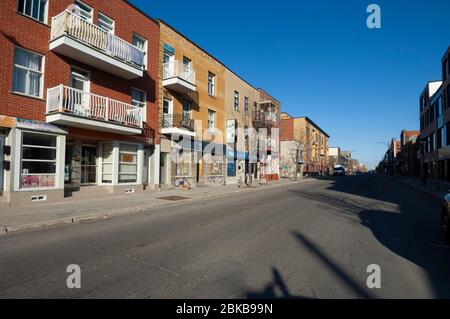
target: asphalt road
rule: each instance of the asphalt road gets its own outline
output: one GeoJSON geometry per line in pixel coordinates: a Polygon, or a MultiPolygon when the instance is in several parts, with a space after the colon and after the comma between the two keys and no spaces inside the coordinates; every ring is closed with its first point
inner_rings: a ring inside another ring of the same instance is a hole
{"type": "Polygon", "coordinates": [[[439,202],[429,196],[388,177],[371,175],[361,175],[318,180],[282,187],[151,211],[142,214],[30,233],[18,234],[0,238],[0,297],[7,298],[21,297],[106,298],[408,298],[421,298],[450,297],[450,248],[441,242],[439,232],[439,202]],[[371,263],[381,266],[381,289],[369,289],[366,284],[367,268],[371,263]],[[66,267],[70,264],[78,264],[81,268],[81,289],[68,289],[66,267]]]}

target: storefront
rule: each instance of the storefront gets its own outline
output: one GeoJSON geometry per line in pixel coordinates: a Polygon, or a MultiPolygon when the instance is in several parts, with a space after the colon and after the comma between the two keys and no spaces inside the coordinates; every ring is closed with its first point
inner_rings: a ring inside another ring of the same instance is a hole
{"type": "Polygon", "coordinates": [[[64,199],[64,162],[65,142],[67,133],[65,129],[43,122],[0,116],[0,146],[2,151],[0,161],[0,189],[2,197],[2,201],[8,203],[8,206],[15,206],[28,205],[38,201],[56,201],[64,199]]]}
{"type": "Polygon", "coordinates": [[[65,156],[64,179],[66,194],[71,192],[82,191],[84,187],[91,186],[99,186],[101,190],[110,193],[122,192],[133,193],[143,190],[143,186],[148,179],[149,169],[148,161],[145,157],[144,145],[141,143],[136,143],[128,141],[114,140],[99,141],[69,136],[67,140],[65,156]]]}

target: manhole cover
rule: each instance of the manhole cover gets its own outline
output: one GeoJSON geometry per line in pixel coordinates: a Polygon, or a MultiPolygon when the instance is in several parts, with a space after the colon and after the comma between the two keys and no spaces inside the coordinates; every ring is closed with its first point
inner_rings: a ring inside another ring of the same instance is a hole
{"type": "Polygon", "coordinates": [[[158,199],[172,201],[179,201],[186,200],[190,199],[190,198],[178,196],[169,196],[165,197],[156,198],[158,199]]]}

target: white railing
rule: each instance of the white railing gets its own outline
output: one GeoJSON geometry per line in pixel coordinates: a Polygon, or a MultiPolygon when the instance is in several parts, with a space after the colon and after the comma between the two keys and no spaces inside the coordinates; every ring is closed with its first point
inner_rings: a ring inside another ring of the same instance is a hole
{"type": "Polygon", "coordinates": [[[62,85],[58,86],[47,90],[47,115],[56,112],[72,114],[81,117],[117,123],[122,125],[142,127],[143,117],[143,108],[111,99],[106,97],[86,92],[62,85]]]}
{"type": "Polygon", "coordinates": [[[194,85],[195,85],[195,71],[190,67],[177,60],[163,64],[163,80],[164,80],[176,77],[180,78],[194,85]]]}
{"type": "Polygon", "coordinates": [[[53,18],[52,17],[51,36],[51,40],[55,39],[66,34],[99,50],[109,55],[120,59],[128,63],[137,65],[141,68],[144,64],[144,59],[145,55],[143,51],[133,45],[85,20],[75,14],[66,10],[53,18]]]}

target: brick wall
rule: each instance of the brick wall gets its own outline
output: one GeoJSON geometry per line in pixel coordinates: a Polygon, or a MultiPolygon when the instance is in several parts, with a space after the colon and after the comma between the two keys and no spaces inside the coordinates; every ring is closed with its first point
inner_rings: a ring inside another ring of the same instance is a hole
{"type": "Polygon", "coordinates": [[[282,119],[280,122],[280,130],[279,134],[280,141],[293,141],[294,139],[294,119],[282,119]]]}
{"type": "Polygon", "coordinates": [[[97,23],[99,11],[115,20],[115,34],[131,44],[133,32],[146,39],[148,44],[147,57],[147,70],[142,78],[129,81],[49,51],[50,30],[51,18],[62,12],[68,5],[74,2],[70,0],[50,0],[48,11],[48,24],[41,23],[21,14],[16,11],[18,0],[1,0],[0,5],[0,44],[2,55],[0,63],[0,114],[17,117],[45,121],[45,101],[47,89],[61,84],[68,85],[70,78],[70,71],[71,65],[82,68],[90,72],[91,80],[91,92],[127,103],[131,103],[131,88],[134,87],[147,92],[147,121],[150,127],[158,131],[158,61],[159,27],[155,22],[122,0],[105,1],[99,0],[90,0],[82,1],[94,9],[94,23],[97,23]],[[26,97],[11,93],[12,89],[14,46],[21,47],[45,56],[44,83],[44,90],[43,99],[26,97]]]}

